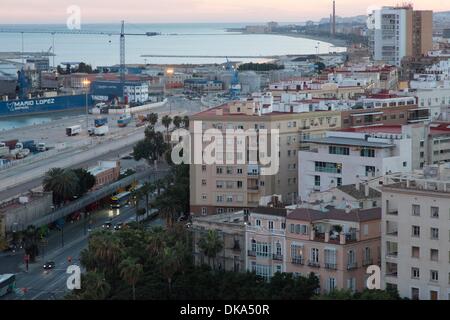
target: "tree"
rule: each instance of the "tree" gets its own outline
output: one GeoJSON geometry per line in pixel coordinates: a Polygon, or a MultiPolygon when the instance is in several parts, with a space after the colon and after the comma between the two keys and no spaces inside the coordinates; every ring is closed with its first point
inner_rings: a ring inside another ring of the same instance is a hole
{"type": "Polygon", "coordinates": [[[149,124],[153,127],[155,126],[158,121],[158,114],[156,113],[151,113],[147,115],[147,119],[149,122],[149,124]]]}
{"type": "Polygon", "coordinates": [[[208,262],[210,265],[211,258],[213,261],[213,268],[215,271],[215,260],[217,255],[223,248],[223,243],[219,236],[217,231],[215,230],[208,230],[207,234],[205,235],[199,240],[198,245],[199,247],[208,258],[208,262]]]}
{"type": "Polygon", "coordinates": [[[53,193],[53,202],[56,204],[60,204],[65,201],[72,198],[77,193],[78,189],[78,178],[74,172],[70,170],[66,169],[57,168],[53,168],[48,171],[45,175],[43,182],[44,191],[51,192],[53,193]]]}
{"type": "Polygon", "coordinates": [[[175,273],[179,270],[181,263],[179,256],[175,249],[170,247],[166,247],[163,251],[161,258],[160,271],[167,281],[168,285],[169,293],[170,295],[172,291],[172,280],[175,273]]]}
{"type": "Polygon", "coordinates": [[[94,272],[87,272],[86,274],[82,274],[81,279],[81,289],[72,291],[74,292],[68,296],[67,299],[78,300],[104,300],[108,297],[112,290],[111,286],[108,282],[104,273],[94,272]]]}
{"type": "Polygon", "coordinates": [[[146,207],[146,212],[149,213],[149,199],[150,195],[156,188],[155,184],[152,183],[147,181],[148,182],[145,182],[141,188],[141,190],[145,198],[146,202],[145,201],[146,207]]]}
{"type": "Polygon", "coordinates": [[[183,121],[183,119],[179,116],[178,115],[173,118],[173,123],[174,125],[177,129],[180,128],[183,121]]]}
{"type": "Polygon", "coordinates": [[[34,225],[29,225],[25,231],[24,236],[24,249],[26,254],[29,255],[29,262],[33,263],[39,253],[38,246],[38,232],[34,225]]]}
{"type": "Polygon", "coordinates": [[[135,161],[139,161],[141,159],[145,159],[150,165],[154,161],[159,159],[165,152],[168,148],[168,144],[164,142],[164,138],[161,132],[155,132],[152,127],[147,127],[145,131],[145,138],[137,143],[134,147],[133,152],[135,161]]]}
{"type": "Polygon", "coordinates": [[[184,116],[183,119],[183,127],[186,129],[190,128],[189,127],[189,116],[184,116]]]}
{"type": "Polygon", "coordinates": [[[137,260],[132,258],[127,258],[121,262],[119,266],[121,278],[129,285],[132,287],[132,294],[133,300],[136,300],[135,286],[138,281],[139,280],[143,273],[143,268],[142,264],[137,263],[137,260]]]}
{"type": "Polygon", "coordinates": [[[167,138],[168,140],[169,132],[169,128],[172,122],[172,118],[170,116],[166,115],[162,118],[162,123],[165,128],[166,128],[166,132],[167,138]]]}
{"type": "Polygon", "coordinates": [[[96,182],[96,180],[94,176],[86,170],[82,168],[72,170],[76,177],[77,175],[78,181],[77,196],[80,197],[87,193],[89,190],[93,188],[96,182]]]}

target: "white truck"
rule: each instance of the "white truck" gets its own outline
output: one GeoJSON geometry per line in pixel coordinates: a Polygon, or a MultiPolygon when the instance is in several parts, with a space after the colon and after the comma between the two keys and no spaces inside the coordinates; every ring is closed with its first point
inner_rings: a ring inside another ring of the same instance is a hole
{"type": "Polygon", "coordinates": [[[108,125],[102,125],[104,126],[96,127],[94,130],[94,134],[97,136],[102,136],[106,135],[109,131],[109,129],[108,125]]]}
{"type": "Polygon", "coordinates": [[[66,135],[68,136],[72,136],[77,135],[81,133],[81,127],[80,125],[76,125],[76,126],[67,127],[66,130],[66,135]]]}

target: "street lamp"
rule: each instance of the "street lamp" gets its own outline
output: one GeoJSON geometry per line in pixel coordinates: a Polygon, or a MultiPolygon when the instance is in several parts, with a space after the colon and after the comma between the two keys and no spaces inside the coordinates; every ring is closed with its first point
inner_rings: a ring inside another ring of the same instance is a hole
{"type": "Polygon", "coordinates": [[[83,86],[86,88],[86,106],[85,104],[86,112],[86,130],[90,129],[89,128],[89,124],[88,126],[89,121],[88,114],[88,98],[89,88],[91,81],[87,79],[86,79],[82,81],[83,86]]]}

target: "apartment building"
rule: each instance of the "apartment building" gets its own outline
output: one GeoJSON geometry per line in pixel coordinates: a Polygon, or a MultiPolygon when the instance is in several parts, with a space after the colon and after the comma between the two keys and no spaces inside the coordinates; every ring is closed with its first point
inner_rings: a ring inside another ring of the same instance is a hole
{"type": "Polygon", "coordinates": [[[304,136],[301,140],[301,149],[298,154],[299,186],[299,195],[302,200],[308,199],[310,193],[317,191],[324,191],[335,187],[357,183],[364,179],[370,179],[390,173],[403,172],[410,172],[412,161],[411,139],[402,135],[388,136],[378,135],[368,135],[364,133],[330,131],[318,136],[304,136]]]}
{"type": "Polygon", "coordinates": [[[450,300],[450,169],[450,165],[446,164],[441,166],[427,167],[419,173],[390,177],[389,182],[382,187],[382,214],[381,233],[382,253],[383,261],[381,269],[382,281],[382,288],[392,287],[397,288],[401,296],[412,299],[435,300],[450,300]]]}
{"type": "Polygon", "coordinates": [[[286,271],[302,275],[306,275],[313,272],[319,277],[321,292],[328,292],[337,289],[349,289],[353,291],[361,291],[365,289],[367,276],[366,271],[367,266],[374,264],[379,264],[380,250],[380,230],[381,208],[376,208],[361,210],[342,210],[331,208],[321,211],[304,208],[294,210],[287,215],[286,222],[286,243],[288,254],[286,258],[286,271]]]}
{"type": "MultiPolygon", "coordinates": [[[[261,164],[251,164],[247,161],[243,164],[237,164],[237,154],[235,159],[230,159],[226,151],[227,145],[232,148],[237,148],[238,142],[234,139],[227,139],[223,144],[223,152],[218,152],[217,158],[224,159],[223,164],[191,164],[190,169],[190,195],[191,213],[195,215],[203,215],[237,211],[258,206],[261,197],[276,194],[280,194],[285,204],[295,203],[298,197],[298,162],[297,154],[299,147],[299,135],[305,133],[321,133],[337,127],[340,122],[340,111],[294,112],[290,110],[285,112],[275,111],[264,113],[260,110],[265,106],[255,101],[238,101],[219,106],[196,114],[191,117],[190,129],[192,133],[196,122],[201,123],[202,130],[215,129],[225,134],[227,129],[257,130],[266,129],[270,132],[271,129],[278,129],[280,133],[279,138],[279,169],[275,175],[261,175],[261,164]]],[[[250,144],[247,140],[244,149],[249,150],[250,144]]],[[[248,160],[250,152],[240,158],[248,160]]],[[[211,142],[203,142],[203,151],[206,146],[211,142]]],[[[271,152],[268,146],[267,152],[271,152]]]]}
{"type": "Polygon", "coordinates": [[[391,7],[383,7],[369,14],[367,22],[369,41],[372,56],[375,61],[382,61],[389,64],[400,66],[401,62],[404,57],[425,55],[432,47],[432,11],[414,11],[411,5],[391,7]]]}
{"type": "Polygon", "coordinates": [[[198,265],[210,263],[212,268],[212,261],[208,261],[208,258],[205,254],[199,247],[198,243],[202,237],[206,236],[209,230],[213,230],[217,231],[222,242],[223,246],[222,250],[217,255],[215,259],[215,265],[217,269],[236,272],[241,272],[245,271],[246,254],[245,241],[245,225],[247,218],[243,211],[219,214],[201,217],[194,217],[189,230],[192,234],[194,263],[198,265]]]}
{"type": "Polygon", "coordinates": [[[286,272],[286,262],[285,258],[287,253],[286,248],[286,215],[288,211],[284,208],[262,207],[257,207],[250,210],[248,225],[246,225],[245,237],[245,241],[247,249],[246,266],[246,270],[254,272],[268,281],[276,272],[286,272]]]}
{"type": "Polygon", "coordinates": [[[250,210],[249,222],[246,228],[246,244],[247,248],[246,269],[268,280],[277,272],[287,272],[306,276],[312,272],[319,276],[322,293],[338,288],[346,288],[356,291],[365,289],[366,269],[368,265],[379,263],[380,241],[380,227],[381,209],[377,208],[365,210],[342,210],[330,208],[321,211],[312,209],[302,208],[295,209],[264,207],[259,207],[250,210]]]}
{"type": "Polygon", "coordinates": [[[394,137],[401,135],[411,138],[412,164],[412,169],[418,169],[422,168],[426,165],[437,164],[445,162],[450,162],[450,122],[436,122],[426,123],[421,122],[413,124],[403,125],[371,126],[348,129],[344,129],[345,131],[358,132],[368,134],[373,134],[380,136],[394,137]]]}

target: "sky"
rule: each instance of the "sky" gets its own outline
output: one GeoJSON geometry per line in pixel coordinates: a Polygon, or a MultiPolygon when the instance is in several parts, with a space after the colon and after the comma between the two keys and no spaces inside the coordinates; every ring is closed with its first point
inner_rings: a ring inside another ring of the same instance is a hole
{"type": "MultiPolygon", "coordinates": [[[[265,22],[269,21],[288,22],[303,22],[309,20],[317,20],[330,16],[332,5],[332,0],[0,0],[0,24],[47,23],[58,23],[65,24],[69,15],[66,10],[72,5],[78,6],[81,10],[81,22],[87,23],[100,22],[117,22],[121,20],[138,23],[209,22],[265,22]]],[[[336,0],[338,16],[366,15],[368,7],[387,5],[395,5],[405,1],[385,0],[336,0]]],[[[414,4],[415,9],[424,9],[438,11],[445,11],[450,10],[450,0],[415,0],[410,2],[414,4]]]]}

